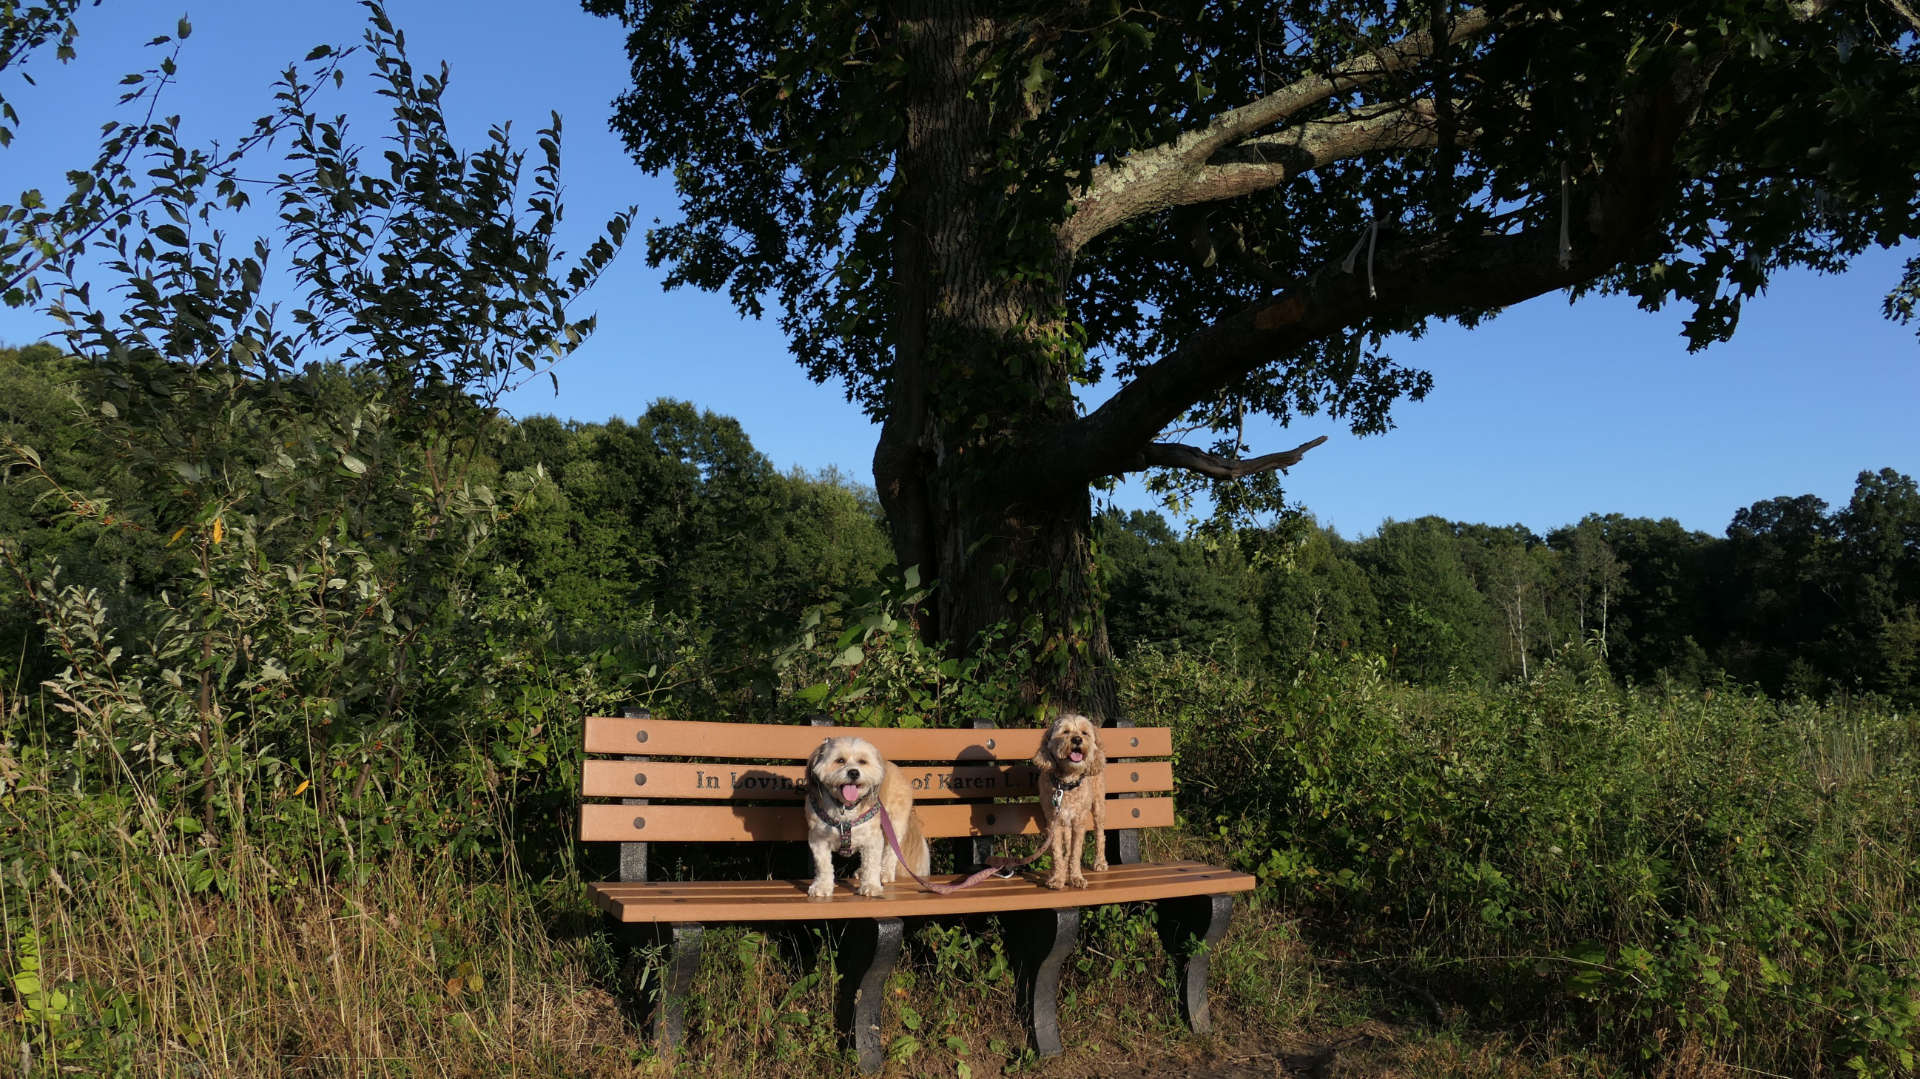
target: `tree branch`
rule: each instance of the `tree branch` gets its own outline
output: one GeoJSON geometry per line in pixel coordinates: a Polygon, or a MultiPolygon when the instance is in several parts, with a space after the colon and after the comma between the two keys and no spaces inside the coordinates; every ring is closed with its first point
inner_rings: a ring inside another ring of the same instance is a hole
{"type": "MultiPolygon", "coordinates": [[[[1920,32],[1920,14],[1901,0],[1887,0],[1888,5],[1910,25],[1916,32],[1920,32]]],[[[1811,18],[1823,12],[1831,2],[1803,2],[1795,6],[1804,18],[1811,18]]]]}
{"type": "Polygon", "coordinates": [[[1044,476],[1008,477],[1036,488],[1049,484],[1071,484],[1136,470],[1156,435],[1195,403],[1317,339],[1348,332],[1383,314],[1494,309],[1591,279],[1634,257],[1642,257],[1659,238],[1663,209],[1676,186],[1675,146],[1693,120],[1713,67],[1711,63],[1684,70],[1626,103],[1617,125],[1618,136],[1604,168],[1587,183],[1571,220],[1578,223],[1571,251],[1563,262],[1557,220],[1511,235],[1446,233],[1412,246],[1382,249],[1371,282],[1330,262],[1275,297],[1251,305],[1190,336],[1170,354],[1144,368],[1097,410],[1059,429],[1051,441],[1023,457],[1054,462],[1044,476]]]}
{"type": "Polygon", "coordinates": [[[1267,138],[1244,141],[1215,156],[1215,162],[1193,171],[1185,184],[1168,195],[1166,205],[1180,205],[1223,200],[1274,187],[1295,176],[1333,162],[1383,150],[1437,146],[1438,128],[1433,101],[1420,100],[1408,104],[1378,105],[1336,118],[1310,121],[1267,138]]]}
{"type": "Polygon", "coordinates": [[[1140,455],[1135,466],[1127,471],[1139,471],[1154,467],[1178,468],[1219,479],[1235,479],[1275,470],[1284,471],[1300,461],[1308,451],[1326,442],[1329,437],[1322,435],[1287,451],[1272,453],[1249,459],[1229,458],[1182,444],[1159,442],[1150,444],[1140,455]]]}
{"type": "MultiPolygon", "coordinates": [[[[1435,39],[1429,30],[1420,30],[1336,64],[1328,73],[1310,75],[1218,117],[1205,126],[1160,145],[1139,150],[1094,170],[1085,189],[1074,196],[1075,210],[1058,229],[1065,251],[1076,251],[1095,238],[1128,219],[1164,206],[1166,193],[1183,185],[1189,173],[1202,167],[1219,150],[1281,122],[1308,107],[1391,74],[1409,69],[1435,53],[1435,39]]],[[[1474,8],[1461,13],[1452,23],[1447,45],[1482,35],[1494,26],[1494,19],[1482,9],[1474,8]]]]}

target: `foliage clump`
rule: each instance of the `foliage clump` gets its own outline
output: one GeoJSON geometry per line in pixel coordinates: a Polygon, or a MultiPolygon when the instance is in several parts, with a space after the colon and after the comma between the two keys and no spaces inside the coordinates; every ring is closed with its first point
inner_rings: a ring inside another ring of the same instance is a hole
{"type": "Polygon", "coordinates": [[[1653,1058],[1685,1039],[1734,1064],[1789,1074],[1907,1074],[1920,1044],[1920,920],[1903,899],[1920,883],[1920,837],[1914,830],[1910,793],[1920,779],[1920,730],[1899,711],[1776,701],[1736,691],[1619,688],[1589,664],[1553,662],[1526,684],[1416,688],[1393,682],[1378,659],[1317,657],[1289,679],[1237,673],[1194,654],[1145,651],[1128,666],[1128,696],[1136,720],[1174,725],[1183,814],[1193,830],[1212,833],[1230,858],[1262,879],[1261,900],[1304,915],[1325,945],[1354,957],[1355,971],[1392,979],[1435,1007],[1584,1031],[1599,1046],[1653,1058]]]}

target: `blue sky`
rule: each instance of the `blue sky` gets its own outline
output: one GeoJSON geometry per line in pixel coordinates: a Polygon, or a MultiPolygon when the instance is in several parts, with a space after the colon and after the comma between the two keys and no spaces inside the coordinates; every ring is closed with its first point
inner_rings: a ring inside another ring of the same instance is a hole
{"type": "MultiPolygon", "coordinates": [[[[1595,511],[1668,518],[1717,536],[1737,509],[1767,497],[1811,493],[1843,506],[1859,470],[1887,467],[1920,474],[1920,354],[1914,333],[1880,319],[1880,297],[1897,277],[1904,253],[1873,252],[1843,276],[1784,274],[1747,310],[1735,341],[1690,356],[1679,334],[1681,311],[1646,314],[1624,299],[1537,298],[1470,332],[1446,327],[1394,351],[1401,361],[1433,371],[1436,387],[1426,402],[1401,406],[1396,431],[1365,439],[1311,420],[1289,430],[1255,429],[1254,453],[1284,448],[1321,433],[1333,436],[1288,477],[1289,495],[1350,538],[1420,514],[1546,530],[1595,511]]],[[[685,290],[664,294],[637,237],[588,302],[600,314],[600,332],[559,369],[559,395],[541,378],[504,402],[516,416],[548,413],[590,421],[639,414],[656,397],[678,397],[739,420],[756,446],[782,468],[836,466],[865,482],[877,431],[836,387],[806,380],[774,325],[742,321],[723,298],[685,290]]],[[[669,181],[642,175],[607,128],[611,99],[628,85],[619,26],[584,14],[571,0],[542,5],[481,0],[390,0],[389,9],[418,68],[445,59],[453,71],[446,107],[459,139],[478,146],[489,124],[510,119],[522,146],[556,109],[566,121],[563,174],[576,251],[611,212],[637,203],[641,225],[676,213],[669,181]]],[[[139,46],[187,14],[194,25],[166,111],[183,114],[191,138],[230,141],[267,108],[273,77],[316,43],[357,41],[363,12],[348,0],[310,0],[302,5],[219,0],[182,7],[111,1],[80,12],[79,61],[63,68],[38,57],[33,88],[9,78],[5,91],[23,116],[14,146],[0,153],[8,197],[29,185],[57,189],[63,172],[92,160],[92,135],[113,112],[120,74],[158,62],[139,46]]],[[[385,124],[377,103],[349,86],[336,108],[356,118],[361,139],[375,140],[385,124]]],[[[45,318],[0,307],[0,342],[23,344],[48,332],[45,318]]],[[[1148,505],[1139,491],[1124,487],[1117,498],[1124,507],[1148,505]]]]}

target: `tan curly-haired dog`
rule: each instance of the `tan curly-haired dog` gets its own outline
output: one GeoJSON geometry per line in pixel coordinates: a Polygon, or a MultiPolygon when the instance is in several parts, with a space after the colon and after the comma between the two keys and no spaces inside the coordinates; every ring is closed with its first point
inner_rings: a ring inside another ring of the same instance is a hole
{"type": "Polygon", "coordinates": [[[1053,866],[1045,886],[1056,889],[1088,886],[1080,865],[1087,829],[1094,831],[1094,871],[1107,870],[1104,833],[1105,793],[1105,756],[1099,744],[1096,724],[1086,716],[1068,712],[1057,717],[1043,737],[1040,749],[1031,762],[1039,769],[1038,790],[1044,826],[1043,848],[1053,855],[1053,866]]]}

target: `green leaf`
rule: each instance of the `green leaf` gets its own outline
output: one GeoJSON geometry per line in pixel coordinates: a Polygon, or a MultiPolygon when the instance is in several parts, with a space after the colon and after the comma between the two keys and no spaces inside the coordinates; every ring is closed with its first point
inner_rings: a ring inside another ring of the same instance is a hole
{"type": "Polygon", "coordinates": [[[1039,97],[1047,78],[1044,54],[1036,54],[1030,60],[1027,73],[1022,82],[1022,90],[1029,99],[1035,99],[1039,97]]]}
{"type": "Polygon", "coordinates": [[[889,1044],[887,1055],[888,1059],[895,1062],[904,1062],[911,1059],[918,1052],[921,1047],[919,1040],[911,1035],[902,1035],[889,1044]]]}

